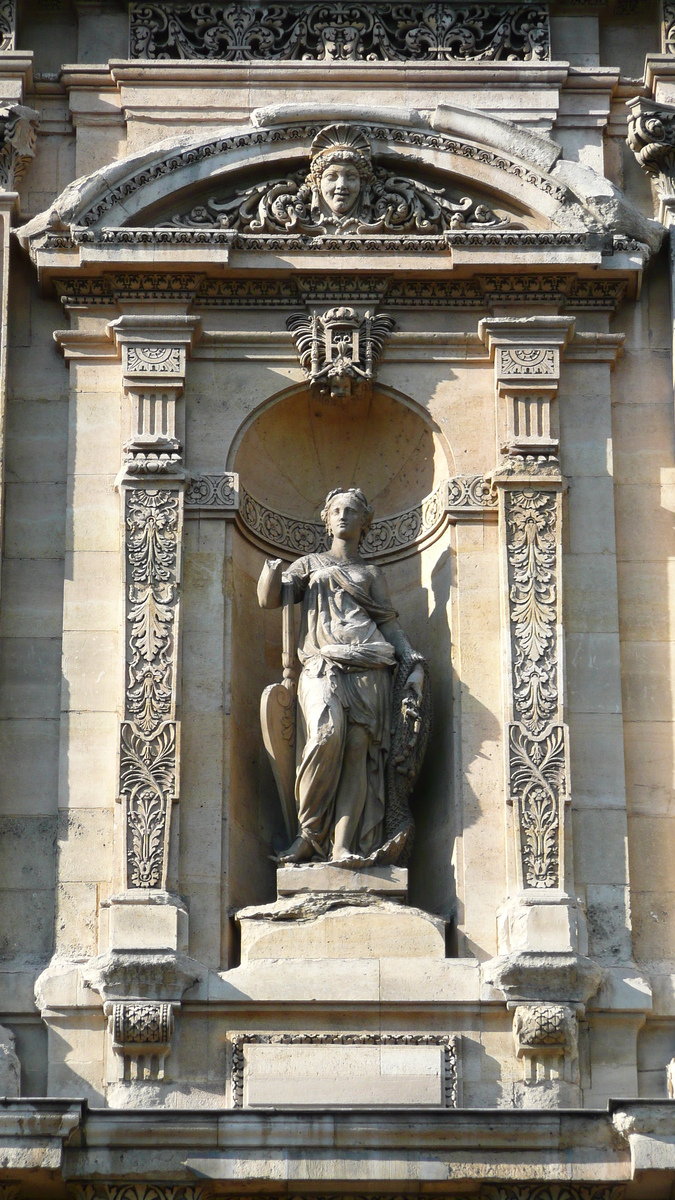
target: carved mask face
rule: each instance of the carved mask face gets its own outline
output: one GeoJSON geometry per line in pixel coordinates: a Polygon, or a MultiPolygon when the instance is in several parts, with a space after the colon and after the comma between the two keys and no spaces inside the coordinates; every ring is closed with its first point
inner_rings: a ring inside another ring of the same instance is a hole
{"type": "Polygon", "coordinates": [[[336,495],[331,502],[329,520],[331,534],[335,537],[348,540],[360,536],[364,522],[364,512],[354,497],[347,493],[336,495]]]}
{"type": "Polygon", "coordinates": [[[326,167],[321,176],[320,187],[322,197],[332,212],[341,217],[347,215],[353,208],[358,198],[361,187],[361,178],[357,167],[352,164],[335,162],[326,167]]]}

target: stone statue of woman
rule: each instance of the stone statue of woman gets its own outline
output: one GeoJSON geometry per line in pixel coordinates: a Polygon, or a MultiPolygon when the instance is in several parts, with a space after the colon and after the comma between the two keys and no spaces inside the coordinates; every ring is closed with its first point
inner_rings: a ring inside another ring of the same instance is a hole
{"type": "Polygon", "coordinates": [[[360,488],[331,490],[322,513],[331,543],[329,552],[300,557],[283,574],[281,559],[266,560],[258,585],[258,600],[263,609],[281,606],[283,584],[303,608],[297,655],[301,665],[297,694],[297,766],[294,789],[298,835],[279,862],[294,863],[330,859],[347,867],[408,860],[414,826],[407,802],[423,759],[430,723],[430,701],[427,670],[423,657],[413,650],[398,621],[383,572],[360,557],[359,546],[370,526],[374,513],[360,488]]]}

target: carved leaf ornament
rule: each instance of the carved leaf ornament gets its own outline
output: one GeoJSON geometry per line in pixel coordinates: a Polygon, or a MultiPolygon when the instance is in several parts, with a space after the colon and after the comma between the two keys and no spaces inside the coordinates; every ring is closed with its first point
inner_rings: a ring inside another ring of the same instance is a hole
{"type": "Polygon", "coordinates": [[[565,785],[565,749],[564,732],[561,726],[553,727],[547,735],[539,740],[531,739],[519,725],[512,725],[510,732],[509,759],[511,793],[517,798],[520,820],[522,869],[525,886],[532,888],[548,888],[560,886],[559,838],[560,834],[560,804],[565,785]]]}
{"type": "Polygon", "coordinates": [[[555,541],[556,497],[552,492],[533,491],[507,491],[508,554],[513,656],[513,691],[515,715],[531,733],[538,734],[556,717],[558,704],[557,665],[555,652],[557,611],[556,596],[556,545],[555,541]]]}
{"type": "Polygon", "coordinates": [[[154,889],[162,885],[168,806],[176,792],[176,725],[173,719],[175,634],[178,594],[178,564],[179,492],[149,488],[127,490],[125,501],[127,576],[127,683],[124,721],[121,728],[120,765],[120,793],[127,803],[127,865],[129,886],[154,889]]]}
{"type": "Polygon", "coordinates": [[[484,60],[539,61],[550,58],[550,30],[546,4],[453,4],[446,1],[394,3],[385,0],[335,0],[331,3],[294,0],[284,4],[236,3],[131,3],[130,8],[130,54],[132,58],[160,59],[217,59],[228,62],[305,60],[340,62],[484,60]]]}

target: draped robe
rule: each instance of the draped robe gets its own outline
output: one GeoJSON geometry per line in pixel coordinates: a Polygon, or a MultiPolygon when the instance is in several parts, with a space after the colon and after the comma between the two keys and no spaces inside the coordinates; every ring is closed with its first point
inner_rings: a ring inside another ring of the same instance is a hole
{"type": "Polygon", "coordinates": [[[311,554],[296,561],[284,575],[284,581],[293,584],[295,601],[303,600],[298,655],[302,668],[298,688],[298,763],[295,793],[299,832],[321,857],[329,857],[337,819],[346,818],[349,852],[364,857],[381,846],[384,834],[385,795],[385,769],[391,731],[392,669],[396,661],[394,648],[378,627],[397,616],[394,609],[376,602],[370,593],[375,579],[382,577],[379,569],[359,561],[336,560],[329,554],[311,554]]]}

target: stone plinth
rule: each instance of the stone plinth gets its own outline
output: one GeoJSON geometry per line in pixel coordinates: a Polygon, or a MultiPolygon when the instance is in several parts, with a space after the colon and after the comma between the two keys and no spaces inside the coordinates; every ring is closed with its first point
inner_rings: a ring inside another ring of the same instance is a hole
{"type": "Polygon", "coordinates": [[[390,866],[365,867],[361,870],[346,869],[328,862],[279,867],[277,871],[277,892],[279,897],[308,893],[356,893],[393,899],[407,900],[408,872],[406,868],[390,866]]]}
{"type": "Polygon", "coordinates": [[[318,893],[281,898],[273,904],[242,909],[237,915],[241,930],[241,964],[258,959],[333,959],[426,958],[441,959],[445,957],[445,922],[419,910],[377,897],[318,893]]]}

